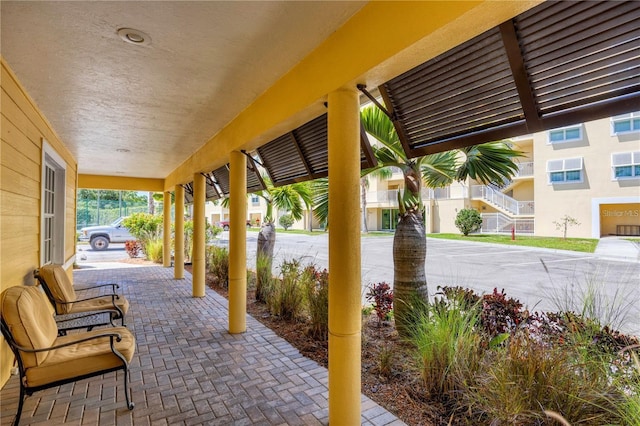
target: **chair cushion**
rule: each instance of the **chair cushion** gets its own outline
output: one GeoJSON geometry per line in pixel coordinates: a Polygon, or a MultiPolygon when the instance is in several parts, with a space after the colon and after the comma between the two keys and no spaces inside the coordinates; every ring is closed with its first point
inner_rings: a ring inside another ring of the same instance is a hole
{"type": "MultiPolygon", "coordinates": [[[[20,346],[31,349],[36,349],[50,347],[56,339],[58,330],[56,323],[49,309],[49,303],[41,289],[33,286],[15,286],[7,289],[1,294],[1,314],[16,342],[20,346]]],[[[28,353],[23,353],[23,362],[25,368],[36,366],[44,362],[48,356],[48,352],[28,353]]]]}
{"type": "MultiPolygon", "coordinates": [[[[72,283],[61,265],[50,264],[39,267],[39,273],[46,283],[50,291],[53,295],[55,299],[67,302],[72,302],[76,300],[77,296],[72,283]]],[[[67,314],[72,312],[73,303],[65,304],[60,304],[56,303],[56,309],[59,314],[67,314]]]]}
{"type": "MultiPolygon", "coordinates": [[[[108,337],[104,337],[50,351],[45,361],[36,367],[26,369],[26,386],[33,387],[97,372],[106,369],[122,366],[124,362],[111,351],[108,337]]],[[[101,334],[114,332],[120,334],[123,339],[119,342],[113,340],[116,348],[129,363],[134,355],[135,347],[135,338],[129,330],[123,327],[112,327],[94,330],[89,332],[75,333],[57,338],[52,346],[58,345],[101,334]]]]}
{"type": "MultiPolygon", "coordinates": [[[[78,301],[73,304],[73,313],[82,312],[86,312],[100,310],[113,310],[112,296],[104,296],[99,298],[94,299],[84,300],[78,301]]],[[[121,309],[123,314],[127,313],[129,308],[129,304],[128,300],[121,296],[115,300],[116,305],[121,309]]]]}

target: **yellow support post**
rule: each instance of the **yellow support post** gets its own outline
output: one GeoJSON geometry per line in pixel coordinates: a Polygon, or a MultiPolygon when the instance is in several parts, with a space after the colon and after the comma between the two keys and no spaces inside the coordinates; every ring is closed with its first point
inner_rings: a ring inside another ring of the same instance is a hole
{"type": "Polygon", "coordinates": [[[163,192],[163,267],[171,267],[171,192],[163,192]]]}
{"type": "Polygon", "coordinates": [[[184,279],[184,188],[180,185],[175,185],[175,221],[174,252],[174,279],[184,279]]]}
{"type": "Polygon", "coordinates": [[[328,99],[329,213],[330,230],[329,237],[329,424],[361,425],[361,268],[359,183],[360,159],[359,134],[360,130],[359,107],[359,97],[355,87],[351,89],[340,89],[329,94],[328,99]]]}
{"type": "Polygon", "coordinates": [[[247,283],[246,278],[247,274],[246,265],[246,195],[246,172],[247,168],[245,155],[238,151],[232,151],[230,155],[230,199],[229,207],[230,211],[229,250],[229,332],[233,334],[246,332],[246,291],[247,283]]]}
{"type": "Polygon", "coordinates": [[[205,297],[205,254],[206,248],[205,233],[205,200],[206,196],[205,177],[199,173],[193,174],[194,183],[193,187],[194,195],[193,218],[193,238],[192,261],[192,277],[193,297],[205,297]]]}

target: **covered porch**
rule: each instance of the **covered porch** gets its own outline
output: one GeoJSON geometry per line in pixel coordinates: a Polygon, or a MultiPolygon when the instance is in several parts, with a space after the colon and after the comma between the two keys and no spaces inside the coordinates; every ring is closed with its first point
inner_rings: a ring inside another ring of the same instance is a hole
{"type": "MultiPolygon", "coordinates": [[[[20,424],[67,424],[100,425],[128,424],[139,425],[181,424],[238,425],[244,424],[269,425],[305,425],[328,424],[328,374],[326,369],[302,355],[293,347],[252,317],[247,316],[247,333],[231,334],[227,331],[228,305],[226,299],[207,287],[203,298],[192,298],[192,276],[187,272],[184,279],[174,279],[172,269],[159,266],[129,266],[125,264],[120,269],[81,269],[74,272],[75,282],[80,285],[102,282],[117,282],[132,306],[126,322],[137,338],[137,350],[131,366],[131,393],[137,408],[130,411],[125,406],[121,375],[112,373],[36,393],[26,399],[20,424]]],[[[361,419],[364,425],[398,425],[405,424],[363,394],[361,419]]],[[[1,425],[10,424],[15,414],[19,396],[17,378],[13,376],[1,391],[1,425]]]]}

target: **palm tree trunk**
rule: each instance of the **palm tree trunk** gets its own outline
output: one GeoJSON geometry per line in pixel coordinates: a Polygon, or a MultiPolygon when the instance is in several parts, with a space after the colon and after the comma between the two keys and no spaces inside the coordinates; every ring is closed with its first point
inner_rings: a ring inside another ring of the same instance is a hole
{"type": "Polygon", "coordinates": [[[154,215],[155,213],[155,206],[153,196],[153,192],[148,192],[148,210],[149,214],[154,215]]]}
{"type": "Polygon", "coordinates": [[[394,317],[399,336],[406,337],[410,331],[411,317],[411,312],[417,301],[428,301],[428,294],[425,270],[426,250],[426,237],[423,219],[420,211],[412,209],[401,216],[395,232],[393,244],[394,274],[394,317]]]}
{"type": "Polygon", "coordinates": [[[276,237],[276,231],[274,223],[271,221],[263,224],[259,233],[257,241],[256,272],[256,300],[264,302],[265,300],[263,288],[271,278],[272,274],[272,266],[274,249],[276,237]]]}
{"type": "Polygon", "coordinates": [[[361,193],[362,215],[362,224],[361,229],[363,233],[368,233],[367,218],[367,204],[366,199],[367,191],[366,193],[367,181],[367,177],[362,177],[360,181],[361,187],[361,193]]]}

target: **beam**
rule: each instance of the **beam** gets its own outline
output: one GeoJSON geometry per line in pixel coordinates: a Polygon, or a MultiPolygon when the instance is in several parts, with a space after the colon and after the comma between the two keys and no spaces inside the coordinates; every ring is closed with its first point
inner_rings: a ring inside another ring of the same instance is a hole
{"type": "Polygon", "coordinates": [[[78,174],[78,188],[87,189],[123,190],[154,192],[163,192],[165,187],[163,179],[139,178],[116,176],[95,175],[83,174],[78,174]]]}

